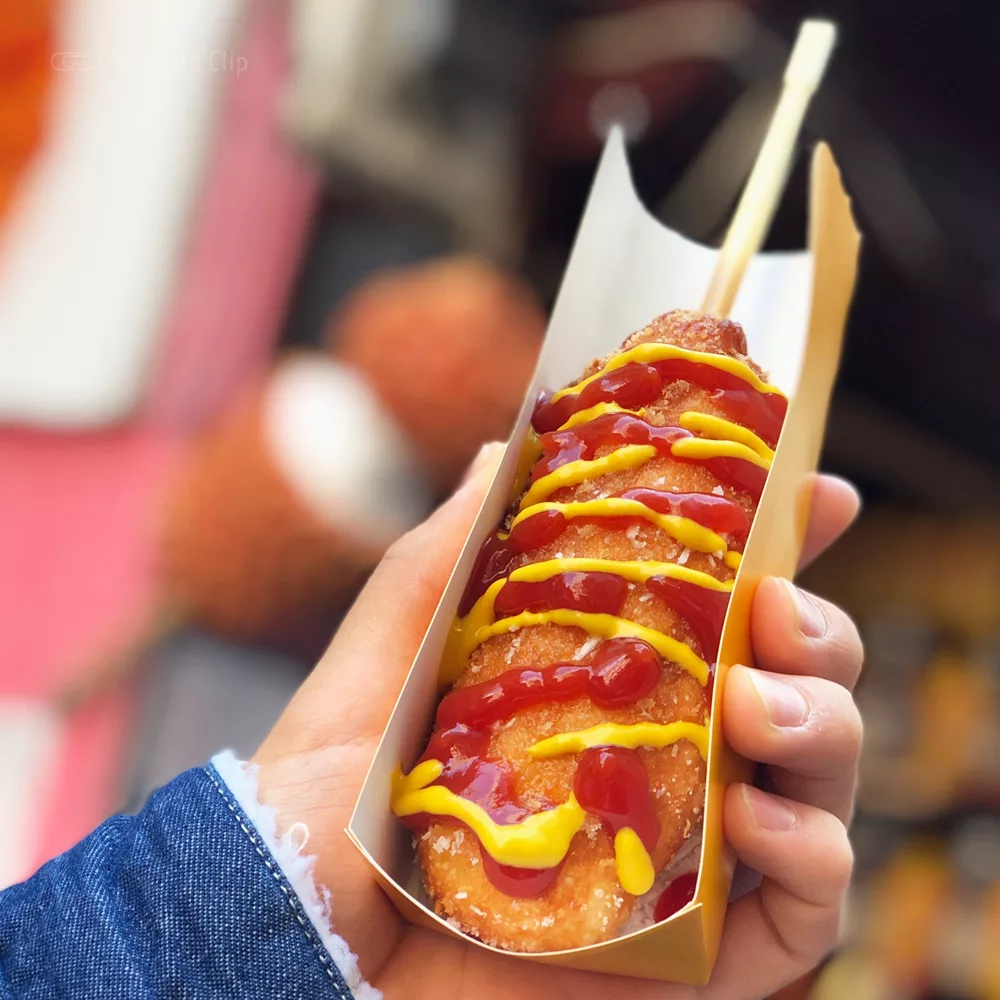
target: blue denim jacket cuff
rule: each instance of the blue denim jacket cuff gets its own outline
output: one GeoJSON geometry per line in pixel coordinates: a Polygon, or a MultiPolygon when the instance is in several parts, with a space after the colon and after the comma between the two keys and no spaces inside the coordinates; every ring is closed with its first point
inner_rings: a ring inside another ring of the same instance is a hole
{"type": "Polygon", "coordinates": [[[332,962],[357,1000],[380,1000],[382,994],[363,979],[359,969],[357,957],[344,939],[332,930],[332,898],[329,890],[317,883],[314,874],[315,858],[305,853],[309,832],[304,823],[294,823],[283,835],[279,835],[274,810],[258,801],[256,767],[240,761],[230,751],[215,756],[207,769],[210,776],[265,866],[286,896],[294,916],[321,962],[332,962]]]}
{"type": "Polygon", "coordinates": [[[373,1000],[380,994],[362,980],[350,949],[329,927],[330,898],[315,887],[310,859],[276,836],[274,815],[257,804],[253,777],[229,754],[208,766],[187,771],[153,794],[139,814],[114,816],[72,849],[48,862],[28,880],[0,891],[0,998],[44,1000],[143,1000],[195,996],[209,1000],[298,1000],[301,996],[339,1000],[373,1000]]]}

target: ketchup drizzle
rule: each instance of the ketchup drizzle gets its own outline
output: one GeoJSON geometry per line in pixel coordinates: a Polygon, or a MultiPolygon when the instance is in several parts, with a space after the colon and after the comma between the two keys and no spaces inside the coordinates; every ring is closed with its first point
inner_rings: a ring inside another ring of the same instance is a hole
{"type": "Polygon", "coordinates": [[[553,402],[550,394],[543,394],[533,412],[532,425],[539,434],[554,431],[576,413],[602,402],[614,402],[626,409],[637,409],[656,401],[666,384],[679,380],[695,384],[709,390],[711,400],[733,420],[750,428],[772,448],[776,443],[787,408],[787,399],[779,393],[761,393],[738,376],[711,365],[680,359],[670,359],[647,364],[634,361],[611,371],[588,384],[577,394],[568,394],[553,402]]]}
{"type": "Polygon", "coordinates": [[[422,759],[445,759],[436,752],[436,742],[440,747],[472,748],[461,731],[481,730],[493,723],[504,721],[524,708],[586,696],[601,707],[620,707],[636,703],[653,691],[661,675],[662,661],[658,653],[643,641],[633,638],[614,638],[601,642],[588,662],[565,662],[541,668],[516,668],[505,672],[492,680],[454,690],[443,698],[437,710],[436,725],[438,729],[422,759]]]}
{"type": "Polygon", "coordinates": [[[620,614],[628,594],[628,582],[616,573],[572,571],[554,575],[546,580],[534,582],[507,582],[497,595],[494,606],[496,619],[512,617],[522,612],[545,612],[555,608],[570,609],[586,613],[620,614]]]}
{"type": "MultiPolygon", "coordinates": [[[[512,617],[524,611],[545,612],[558,608],[598,614],[621,615],[628,592],[628,580],[613,573],[573,571],[554,575],[543,581],[531,582],[508,582],[502,587],[495,600],[494,609],[496,619],[512,617]]],[[[717,657],[730,592],[710,589],[688,581],[666,576],[652,576],[646,582],[646,588],[688,622],[698,642],[702,657],[711,661],[717,657]]]]}
{"type": "Polygon", "coordinates": [[[686,581],[663,576],[649,578],[645,586],[688,622],[699,644],[702,658],[711,663],[717,659],[723,626],[730,596],[729,592],[708,589],[686,581]]]}
{"type": "MultiPolygon", "coordinates": [[[[465,617],[492,583],[509,575],[518,563],[518,556],[553,542],[566,530],[570,522],[559,510],[544,510],[515,524],[506,540],[491,534],[481,547],[458,608],[459,617],[465,617]]],[[[685,517],[719,534],[727,535],[738,544],[744,543],[749,532],[750,519],[741,505],[735,501],[720,495],[696,493],[677,493],[649,488],[633,488],[617,494],[620,498],[634,500],[658,513],[685,517]]],[[[609,530],[625,530],[642,519],[631,517],[595,517],[573,518],[579,524],[598,524],[609,530]]]]}
{"type": "Polygon", "coordinates": [[[658,899],[654,911],[654,922],[659,922],[668,918],[688,905],[694,897],[696,889],[698,876],[697,871],[680,875],[667,885],[658,899]]]}
{"type": "Polygon", "coordinates": [[[740,542],[745,542],[750,530],[750,518],[740,504],[721,495],[700,493],[686,493],[665,491],[641,487],[623,491],[619,495],[624,499],[636,500],[658,513],[686,517],[719,534],[728,534],[740,542]]]}
{"type": "Polygon", "coordinates": [[[761,497],[768,470],[747,460],[728,457],[690,458],[672,455],[671,446],[679,440],[697,437],[689,431],[679,427],[654,425],[634,415],[609,413],[565,430],[546,433],[540,439],[543,455],[532,470],[532,483],[563,465],[579,459],[591,460],[600,446],[651,445],[665,457],[680,461],[704,465],[722,481],[751,496],[755,502],[761,497]]]}
{"type": "Polygon", "coordinates": [[[509,544],[509,539],[501,539],[494,532],[485,540],[478,553],[457,611],[459,617],[465,617],[477,601],[494,582],[507,576],[515,566],[519,552],[509,544]]]}
{"type": "Polygon", "coordinates": [[[491,883],[507,896],[514,898],[535,898],[543,894],[554,883],[562,869],[563,862],[553,867],[544,869],[522,868],[500,864],[486,851],[480,847],[480,853],[485,874],[491,883]]]}
{"type": "MultiPolygon", "coordinates": [[[[657,513],[685,517],[719,534],[728,534],[737,542],[745,542],[750,526],[750,518],[738,503],[723,496],[698,493],[677,493],[649,488],[635,488],[619,492],[616,497],[637,501],[657,513]]],[[[525,518],[514,526],[506,542],[505,551],[524,553],[552,542],[561,535],[570,522],[560,510],[544,510],[525,518]]],[[[596,516],[573,518],[579,524],[597,524],[613,529],[624,529],[642,519],[634,517],[609,517],[596,516]]],[[[502,543],[494,535],[487,542],[493,552],[502,543]]]]}
{"type": "Polygon", "coordinates": [[[633,829],[651,855],[654,851],[660,834],[660,824],[655,811],[646,770],[637,751],[620,747],[607,746],[590,748],[582,753],[574,781],[574,793],[583,810],[600,817],[613,837],[623,828],[633,829]]]}
{"type": "MultiPolygon", "coordinates": [[[[512,766],[507,760],[488,758],[490,726],[529,706],[586,696],[604,707],[617,707],[637,702],[652,692],[661,676],[662,660],[650,646],[632,637],[603,641],[589,662],[510,670],[490,681],[451,691],[438,706],[435,731],[420,761],[439,759],[445,768],[435,783],[481,806],[497,824],[519,823],[531,813],[518,802],[512,766]]],[[[618,754],[606,759],[589,750],[582,755],[577,778],[577,798],[583,808],[600,816],[617,832],[615,816],[634,817],[640,837],[659,835],[639,808],[643,800],[638,790],[639,780],[647,781],[640,759],[623,758],[618,754]],[[622,782],[620,789],[605,787],[606,782],[622,782]]],[[[492,883],[505,894],[517,898],[530,898],[545,892],[558,875],[560,868],[526,869],[502,865],[481,849],[484,871],[492,883]]],[[[421,834],[433,819],[424,813],[402,819],[405,825],[421,834]]],[[[648,782],[644,793],[649,798],[648,782]]]]}

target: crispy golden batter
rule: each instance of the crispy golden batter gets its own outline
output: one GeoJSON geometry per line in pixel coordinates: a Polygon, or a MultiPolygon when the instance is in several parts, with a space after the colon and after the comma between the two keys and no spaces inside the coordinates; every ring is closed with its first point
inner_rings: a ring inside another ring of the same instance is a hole
{"type": "MultiPolygon", "coordinates": [[[[418,842],[418,853],[428,891],[439,913],[489,944],[515,951],[557,950],[592,944],[615,936],[627,920],[636,899],[621,888],[615,871],[613,840],[599,820],[590,815],[572,844],[556,883],[538,899],[514,899],[498,891],[484,875],[477,838],[454,820],[436,820],[418,842]]],[[[654,692],[640,703],[615,710],[600,708],[586,698],[529,708],[493,728],[488,755],[507,758],[514,764],[517,799],[532,811],[565,801],[572,789],[577,755],[540,760],[529,757],[528,747],[554,733],[585,729],[602,722],[704,721],[705,703],[703,687],[687,673],[668,663],[654,692]]],[[[705,766],[695,748],[684,741],[669,748],[639,750],[649,777],[662,833],[652,859],[657,872],[667,865],[698,827],[703,809],[705,766]]],[[[556,542],[521,556],[521,564],[570,556],[636,560],[679,561],[724,581],[734,573],[711,555],[691,552],[651,524],[640,523],[623,532],[571,521],[556,542]]],[[[456,688],[489,680],[515,667],[538,667],[584,657],[595,644],[581,629],[544,624],[490,639],[475,650],[456,688]]],[[[556,492],[549,500],[584,500],[642,486],[685,492],[719,492],[719,488],[753,514],[752,498],[721,484],[713,474],[700,465],[658,457],[635,469],[608,475],[556,492]]],[[[743,331],[734,323],[675,312],[659,318],[625,342],[622,351],[649,340],[747,359],[743,331]]],[[[631,584],[622,617],[678,638],[702,653],[689,625],[642,584],[631,584]]],[[[725,416],[705,390],[683,381],[666,386],[658,401],[646,408],[646,419],[655,424],[676,424],[681,412],[692,410],[725,416]]],[[[583,375],[597,371],[606,360],[593,363],[583,375]]]]}

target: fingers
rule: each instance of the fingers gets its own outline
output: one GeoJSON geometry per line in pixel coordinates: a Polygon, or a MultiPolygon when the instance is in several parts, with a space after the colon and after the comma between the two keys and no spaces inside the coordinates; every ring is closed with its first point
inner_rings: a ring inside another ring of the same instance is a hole
{"type": "Polygon", "coordinates": [[[829,811],[846,824],[851,816],[862,737],[861,717],[848,691],[838,683],[817,677],[799,677],[734,666],[727,675],[722,716],[727,741],[741,756],[770,765],[773,789],[786,797],[829,811]]]}
{"type": "Polygon", "coordinates": [[[425,522],[405,535],[390,548],[352,607],[323,657],[280,721],[299,728],[299,742],[328,740],[331,718],[335,713],[338,742],[378,735],[382,730],[502,456],[503,445],[496,443],[484,447],[459,490],[425,522]]]}
{"type": "Polygon", "coordinates": [[[724,810],[725,835],[742,862],[763,873],[762,887],[729,907],[722,946],[713,980],[703,993],[708,1000],[748,1000],[768,994],[810,968],[836,944],[842,903],[850,880],[853,858],[844,824],[824,810],[766,793],[746,785],[732,785],[727,791],[724,810]]]}
{"type": "Polygon", "coordinates": [[[856,489],[846,480],[827,474],[818,474],[813,477],[810,515],[798,568],[803,568],[834,542],[851,524],[859,512],[861,501],[856,489]]]}
{"type": "Polygon", "coordinates": [[[862,668],[863,650],[857,629],[850,617],[838,607],[796,587],[788,581],[778,578],[767,578],[758,586],[751,613],[751,635],[756,663],[759,668],[778,673],[823,677],[852,690],[862,668]]]}
{"type": "Polygon", "coordinates": [[[723,719],[727,738],[736,750],[749,759],[771,765],[770,775],[774,789],[785,796],[828,810],[845,823],[851,816],[862,733],[861,719],[849,694],[861,672],[863,652],[856,626],[842,610],[778,578],[768,578],[759,585],[751,613],[751,635],[758,670],[735,666],[727,676],[723,719]]]}
{"type": "MultiPolygon", "coordinates": [[[[829,908],[834,921],[850,880],[853,856],[844,824],[824,810],[769,793],[745,784],[736,784],[727,789],[724,812],[726,838],[742,862],[760,872],[766,883],[771,882],[790,898],[817,908],[829,908]]],[[[810,935],[796,933],[783,918],[777,928],[791,953],[805,956],[816,954],[816,945],[826,949],[833,941],[810,942],[810,935]]],[[[829,921],[820,921],[822,927],[829,921]]]]}

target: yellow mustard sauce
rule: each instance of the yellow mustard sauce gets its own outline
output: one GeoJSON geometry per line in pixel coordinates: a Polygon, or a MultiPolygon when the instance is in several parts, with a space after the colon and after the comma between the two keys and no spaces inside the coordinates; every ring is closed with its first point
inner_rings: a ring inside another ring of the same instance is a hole
{"type": "Polygon", "coordinates": [[[659,653],[663,658],[676,664],[689,673],[703,686],[707,684],[709,672],[708,665],[688,645],[674,638],[631,621],[608,614],[582,612],[569,609],[554,609],[542,612],[525,612],[473,629],[452,631],[456,638],[450,649],[447,644],[441,674],[446,678],[455,676],[455,663],[459,663],[459,672],[473,649],[492,637],[514,632],[522,628],[550,624],[580,628],[591,636],[602,639],[635,638],[644,641],[659,653]]]}
{"type": "Polygon", "coordinates": [[[698,552],[725,556],[727,544],[720,535],[689,518],[676,515],[659,513],[637,500],[614,497],[607,497],[582,501],[560,502],[542,502],[523,509],[512,521],[512,527],[538,513],[552,510],[560,512],[567,520],[588,517],[618,518],[622,517],[641,518],[669,534],[684,546],[698,552]]]}
{"type": "Polygon", "coordinates": [[[567,802],[552,809],[532,814],[520,823],[500,825],[495,822],[482,807],[442,786],[431,785],[442,773],[443,765],[434,759],[419,763],[407,776],[399,768],[392,777],[391,804],[393,812],[400,817],[424,813],[458,820],[474,831],[485,850],[499,863],[515,867],[548,868],[561,864],[573,838],[583,824],[586,815],[571,792],[567,802]]]}
{"type": "MultiPolygon", "coordinates": [[[[712,415],[689,411],[681,415],[679,425],[683,429],[706,436],[695,438],[683,438],[671,444],[670,455],[682,459],[704,460],[715,458],[734,458],[744,460],[764,469],[770,469],[773,452],[760,437],[742,426],[712,415]]],[[[653,445],[627,444],[606,455],[592,460],[578,459],[560,466],[531,484],[520,504],[521,511],[539,503],[558,490],[612,473],[638,467],[660,454],[653,445]]]]}
{"type": "Polygon", "coordinates": [[[638,834],[628,826],[618,830],[614,841],[616,873],[624,890],[639,897],[650,890],[655,880],[655,869],[651,858],[638,834]]]}
{"type": "MultiPolygon", "coordinates": [[[[391,809],[399,817],[424,813],[458,820],[474,831],[485,850],[499,863],[516,867],[537,869],[554,867],[564,860],[573,838],[583,825],[585,814],[572,792],[565,803],[552,809],[536,813],[515,824],[498,824],[479,806],[444,787],[433,785],[444,769],[440,761],[429,760],[419,764],[406,776],[398,768],[391,780],[391,809]]],[[[606,723],[581,732],[560,734],[534,745],[529,752],[542,758],[580,752],[591,747],[608,746],[661,748],[686,739],[693,744],[703,759],[707,757],[708,727],[688,722],[675,722],[669,724],[641,723],[629,725],[606,723]]],[[[656,874],[649,853],[636,833],[627,826],[617,833],[614,841],[616,871],[623,888],[632,894],[641,895],[651,887],[656,874]]]]}
{"type": "Polygon", "coordinates": [[[703,759],[708,760],[708,726],[685,721],[666,723],[642,722],[633,724],[603,723],[585,730],[558,734],[534,744],[528,751],[535,758],[550,758],[583,751],[597,746],[615,746],[631,749],[642,747],[657,749],[672,745],[681,740],[687,740],[694,745],[703,759]]]}
{"type": "Polygon", "coordinates": [[[643,445],[627,444],[604,456],[591,460],[578,459],[564,464],[532,483],[519,505],[522,511],[542,501],[558,490],[579,484],[601,476],[638,467],[660,454],[653,445],[643,445]]]}
{"type": "Polygon", "coordinates": [[[743,426],[714,415],[693,411],[688,411],[680,415],[679,426],[693,433],[699,433],[705,438],[728,440],[742,444],[754,452],[770,466],[774,456],[773,450],[757,435],[743,426]]]}
{"type": "Polygon", "coordinates": [[[632,410],[624,408],[614,402],[603,402],[576,412],[557,429],[563,431],[610,413],[635,416],[642,418],[645,414],[645,410],[632,410]]]}
{"type": "Polygon", "coordinates": [[[551,623],[576,626],[595,636],[606,639],[627,636],[644,639],[665,658],[679,664],[703,684],[707,683],[708,666],[689,646],[671,637],[628,620],[605,614],[593,614],[567,609],[557,609],[545,612],[529,612],[496,621],[494,611],[496,597],[507,582],[539,582],[567,572],[600,572],[613,573],[633,582],[641,583],[658,576],[680,580],[715,591],[732,592],[732,581],[720,581],[706,573],[673,563],[661,562],[619,561],[605,559],[564,557],[526,565],[514,570],[510,575],[493,583],[464,618],[454,621],[442,658],[442,676],[449,681],[457,678],[472,651],[486,639],[532,625],[551,623]]]}
{"type": "Polygon", "coordinates": [[[709,366],[729,373],[745,381],[758,391],[763,393],[783,395],[780,389],[761,380],[747,364],[729,356],[697,351],[661,343],[644,343],[614,356],[598,371],[578,382],[553,394],[550,401],[555,402],[568,395],[577,395],[588,385],[612,371],[634,362],[648,364],[659,361],[679,359],[709,366]]]}

